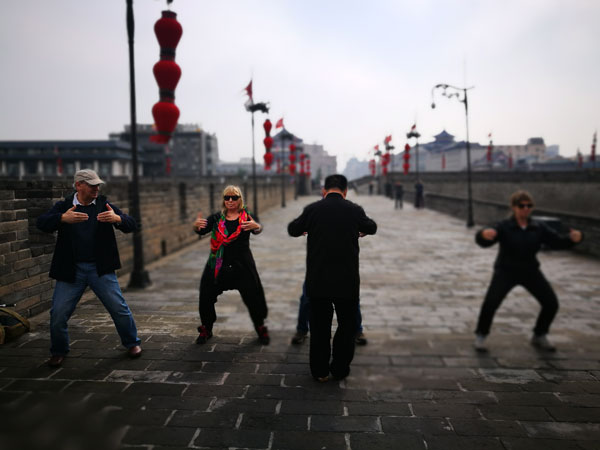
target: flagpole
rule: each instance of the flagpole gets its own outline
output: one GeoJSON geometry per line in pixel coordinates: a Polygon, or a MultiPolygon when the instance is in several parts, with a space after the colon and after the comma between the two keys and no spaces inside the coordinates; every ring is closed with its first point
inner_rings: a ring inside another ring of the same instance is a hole
{"type": "Polygon", "coordinates": [[[282,196],[281,207],[284,208],[286,207],[285,190],[285,173],[284,152],[285,144],[284,134],[285,128],[283,128],[281,134],[281,153],[280,157],[281,159],[281,163],[280,168],[281,166],[282,196]]]}
{"type": "Polygon", "coordinates": [[[254,111],[251,115],[252,139],[252,167],[253,189],[253,210],[252,210],[255,215],[258,215],[257,189],[256,172],[255,149],[255,132],[254,111]]]}

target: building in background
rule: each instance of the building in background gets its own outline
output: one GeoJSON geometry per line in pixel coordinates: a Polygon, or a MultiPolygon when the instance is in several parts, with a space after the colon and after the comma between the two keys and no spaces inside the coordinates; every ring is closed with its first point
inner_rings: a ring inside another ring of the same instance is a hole
{"type": "Polygon", "coordinates": [[[368,161],[360,161],[355,157],[351,157],[348,161],[344,170],[342,173],[345,175],[348,180],[352,180],[360,178],[365,176],[370,175],[368,161]]]}
{"type": "MultiPolygon", "coordinates": [[[[216,135],[207,133],[195,124],[178,124],[168,145],[154,143],[150,139],[156,132],[153,126],[148,124],[137,124],[137,136],[138,150],[145,155],[144,175],[157,177],[169,175],[181,177],[196,177],[216,174],[216,167],[219,160],[218,143],[216,135]]],[[[116,132],[109,135],[110,139],[130,142],[131,137],[130,126],[126,125],[123,132],[116,132]]]]}
{"type": "MultiPolygon", "coordinates": [[[[26,177],[51,177],[64,176],[71,177],[80,169],[93,169],[102,177],[109,178],[113,176],[131,176],[131,149],[129,143],[113,140],[92,140],[78,141],[49,140],[45,141],[0,141],[0,176],[21,178],[26,177]]],[[[144,174],[145,155],[141,154],[139,160],[139,170],[140,176],[144,174]]]]}

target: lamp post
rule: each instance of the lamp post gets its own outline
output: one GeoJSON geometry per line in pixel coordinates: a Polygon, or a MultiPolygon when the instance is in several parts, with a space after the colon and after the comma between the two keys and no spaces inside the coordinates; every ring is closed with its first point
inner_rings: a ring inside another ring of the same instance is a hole
{"type": "Polygon", "coordinates": [[[148,273],[144,268],[143,245],[141,230],[142,225],[141,220],[139,194],[137,139],[136,108],[135,81],[134,58],[134,27],[133,0],[126,0],[127,11],[126,16],[128,39],[130,76],[130,105],[131,127],[132,172],[131,194],[131,202],[130,213],[137,223],[138,226],[133,235],[134,262],[128,287],[132,288],[144,288],[151,284],[148,273]]]}
{"type": "Polygon", "coordinates": [[[418,181],[419,177],[419,142],[418,140],[421,135],[420,134],[416,129],[416,124],[412,126],[410,131],[406,134],[407,138],[409,139],[414,137],[416,139],[415,154],[415,158],[416,178],[418,181]]]}
{"type": "Polygon", "coordinates": [[[472,199],[471,167],[471,161],[469,135],[468,104],[468,98],[467,91],[474,88],[473,87],[461,88],[445,84],[438,84],[432,88],[432,101],[431,108],[435,108],[434,95],[435,89],[443,89],[442,95],[448,98],[454,97],[459,101],[463,103],[465,108],[466,124],[466,139],[467,161],[467,219],[466,226],[470,228],[474,226],[472,199]],[[449,89],[452,92],[448,92],[449,89]]]}
{"type": "Polygon", "coordinates": [[[257,185],[256,180],[256,172],[255,149],[255,135],[254,114],[257,110],[267,114],[269,110],[268,103],[260,103],[253,103],[246,105],[246,109],[251,113],[252,143],[252,168],[253,190],[253,210],[254,214],[258,215],[257,185]]]}

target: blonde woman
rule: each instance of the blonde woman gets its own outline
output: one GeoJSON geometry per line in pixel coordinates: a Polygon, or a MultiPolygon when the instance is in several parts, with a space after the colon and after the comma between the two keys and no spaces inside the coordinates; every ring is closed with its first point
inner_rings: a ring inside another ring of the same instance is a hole
{"type": "Polygon", "coordinates": [[[200,213],[193,225],[195,230],[200,236],[211,232],[210,253],[200,282],[199,309],[201,324],[198,328],[199,334],[196,343],[203,344],[213,336],[213,325],[217,318],[215,308],[216,299],[223,291],[235,289],[239,291],[243,301],[248,309],[260,342],[264,345],[268,345],[270,340],[267,328],[264,324],[268,312],[263,289],[249,245],[250,234],[260,234],[263,228],[249,212],[244,204],[242,193],[239,187],[231,185],[224,188],[223,195],[222,210],[204,219],[200,213]]]}
{"type": "Polygon", "coordinates": [[[495,263],[493,276],[482,306],[478,321],[474,346],[477,351],[486,351],[485,339],[489,333],[495,312],[503,300],[513,287],[520,285],[527,289],[542,306],[534,329],[531,344],[539,349],[547,351],[556,351],[554,347],[547,338],[547,334],[558,309],[558,300],[551,286],[539,268],[540,264],[535,256],[543,244],[555,249],[568,249],[582,240],[582,232],[572,229],[564,235],[558,233],[544,223],[532,220],[530,216],[534,205],[533,198],[528,192],[521,190],[512,194],[510,201],[512,214],[509,218],[499,222],[495,226],[480,230],[476,235],[476,243],[482,247],[489,247],[498,242],[499,250],[495,263]]]}

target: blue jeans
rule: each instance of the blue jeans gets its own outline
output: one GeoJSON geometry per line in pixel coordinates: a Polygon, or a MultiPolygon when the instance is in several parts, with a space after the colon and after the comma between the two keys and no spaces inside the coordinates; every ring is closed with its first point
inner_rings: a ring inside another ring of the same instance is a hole
{"type": "MultiPolygon", "coordinates": [[[[309,329],[310,305],[309,299],[306,294],[305,282],[304,284],[303,282],[302,293],[300,300],[298,316],[297,331],[303,333],[308,333],[309,329]]],[[[356,330],[357,334],[361,333],[363,332],[362,321],[362,317],[360,307],[360,302],[357,305],[357,326],[356,330]]]]}
{"type": "Polygon", "coordinates": [[[58,280],[53,294],[52,305],[50,312],[51,318],[50,322],[51,342],[50,351],[52,355],[66,355],[69,351],[69,340],[67,323],[85,290],[88,285],[100,300],[111,316],[121,339],[122,344],[127,348],[139,345],[141,341],[137,336],[137,329],[131,312],[123,296],[115,273],[106,274],[99,277],[97,273],[95,263],[76,263],[76,277],[75,282],[71,283],[58,280]]]}

